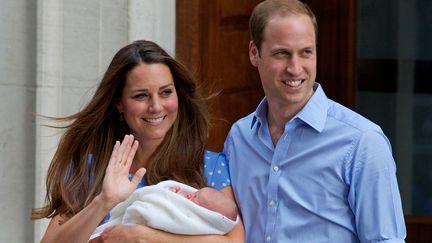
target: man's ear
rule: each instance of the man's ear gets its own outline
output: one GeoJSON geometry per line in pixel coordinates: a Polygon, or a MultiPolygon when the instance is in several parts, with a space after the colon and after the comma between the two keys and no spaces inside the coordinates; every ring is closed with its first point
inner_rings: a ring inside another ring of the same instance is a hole
{"type": "Polygon", "coordinates": [[[259,52],[258,48],[257,47],[253,41],[250,41],[249,46],[249,56],[251,64],[256,67],[258,66],[259,52]]]}

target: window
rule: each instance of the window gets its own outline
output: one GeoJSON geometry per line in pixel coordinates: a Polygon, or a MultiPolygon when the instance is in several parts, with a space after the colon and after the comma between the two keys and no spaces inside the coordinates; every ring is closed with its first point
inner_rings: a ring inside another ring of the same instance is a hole
{"type": "Polygon", "coordinates": [[[397,166],[397,174],[405,215],[425,215],[432,216],[432,14],[432,0],[358,0],[357,67],[357,111],[381,126],[392,143],[393,151],[397,166]]]}

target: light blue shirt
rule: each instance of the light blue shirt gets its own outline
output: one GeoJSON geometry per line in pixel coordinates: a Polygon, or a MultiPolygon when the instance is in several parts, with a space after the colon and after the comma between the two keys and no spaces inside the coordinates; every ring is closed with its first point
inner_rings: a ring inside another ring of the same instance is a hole
{"type": "Polygon", "coordinates": [[[396,169],[389,141],[378,126],[356,113],[327,98],[320,85],[316,82],[314,94],[303,109],[292,119],[285,124],[285,129],[277,144],[273,145],[269,131],[267,117],[267,101],[265,97],[255,112],[237,122],[233,125],[225,143],[225,149],[230,165],[231,182],[244,222],[247,242],[330,242],[334,243],[365,242],[404,242],[406,232],[400,196],[396,178],[396,169]]]}

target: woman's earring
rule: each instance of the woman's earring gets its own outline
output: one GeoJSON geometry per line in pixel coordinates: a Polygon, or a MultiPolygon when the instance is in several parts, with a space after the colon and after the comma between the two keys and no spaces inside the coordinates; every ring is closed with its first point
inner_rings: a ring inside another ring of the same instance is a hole
{"type": "Polygon", "coordinates": [[[120,112],[119,121],[122,122],[123,122],[123,114],[124,113],[120,112]]]}

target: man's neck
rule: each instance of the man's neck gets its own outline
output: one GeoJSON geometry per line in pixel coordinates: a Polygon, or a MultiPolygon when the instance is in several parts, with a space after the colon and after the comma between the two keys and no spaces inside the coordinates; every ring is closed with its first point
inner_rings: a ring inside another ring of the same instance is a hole
{"type": "Polygon", "coordinates": [[[275,104],[271,102],[268,102],[268,106],[267,117],[270,134],[272,138],[273,144],[276,145],[279,139],[284,132],[285,124],[289,121],[301,110],[303,106],[285,105],[275,104]]]}

